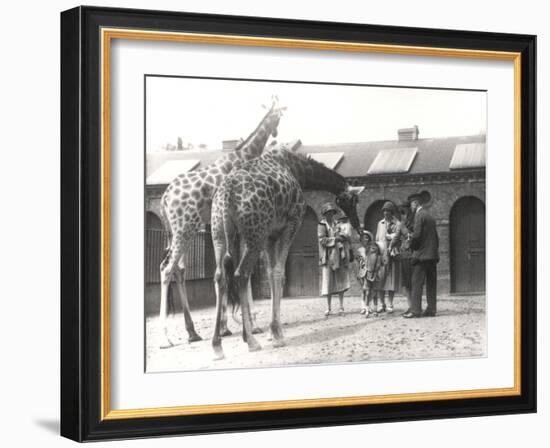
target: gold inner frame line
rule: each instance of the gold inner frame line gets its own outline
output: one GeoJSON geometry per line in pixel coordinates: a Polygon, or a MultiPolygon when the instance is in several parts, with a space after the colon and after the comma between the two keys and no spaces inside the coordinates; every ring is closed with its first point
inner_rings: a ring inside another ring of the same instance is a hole
{"type": "Polygon", "coordinates": [[[101,211],[101,374],[101,420],[190,415],[249,411],[296,409],[388,403],[510,396],[521,394],[521,249],[520,245],[521,225],[521,53],[448,48],[408,46],[364,43],[240,36],[152,31],[133,29],[101,28],[101,211]],[[514,209],[515,213],[514,228],[514,387],[503,388],[346,397],[271,401],[205,405],[195,405],[115,410],[110,408],[111,395],[110,382],[111,375],[110,358],[110,160],[111,149],[110,140],[110,51],[112,39],[122,39],[265,47],[391,54],[436,57],[447,57],[514,61],[514,209]]]}

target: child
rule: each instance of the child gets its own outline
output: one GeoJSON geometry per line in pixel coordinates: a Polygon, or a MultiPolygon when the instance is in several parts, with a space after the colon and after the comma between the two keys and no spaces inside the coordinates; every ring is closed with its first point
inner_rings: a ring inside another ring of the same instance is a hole
{"type": "Polygon", "coordinates": [[[363,307],[361,311],[367,318],[372,314],[377,315],[376,309],[377,301],[377,293],[376,288],[379,281],[379,274],[381,262],[379,246],[373,242],[373,235],[368,231],[362,229],[360,239],[362,246],[357,249],[357,258],[358,268],[357,277],[362,289],[362,297],[363,307]],[[374,307],[371,306],[374,301],[374,307]]]}

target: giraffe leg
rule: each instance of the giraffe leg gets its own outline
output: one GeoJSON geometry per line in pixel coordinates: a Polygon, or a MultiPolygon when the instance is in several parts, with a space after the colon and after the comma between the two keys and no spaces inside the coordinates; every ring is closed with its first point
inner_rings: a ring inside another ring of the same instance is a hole
{"type": "Polygon", "coordinates": [[[243,339],[248,345],[250,352],[257,351],[261,350],[261,346],[253,335],[252,330],[253,329],[252,324],[251,313],[249,304],[248,300],[246,296],[246,282],[249,280],[245,278],[241,278],[238,280],[239,284],[239,295],[241,298],[242,315],[243,323],[243,339]]]}
{"type": "MultiPolygon", "coordinates": [[[[161,263],[160,270],[161,296],[160,302],[159,325],[159,331],[161,335],[160,348],[168,348],[173,346],[174,344],[169,337],[166,322],[168,311],[168,294],[171,282],[179,267],[178,266],[184,250],[188,247],[189,237],[184,237],[184,233],[179,231],[170,242],[170,247],[165,257],[161,263]]],[[[189,308],[187,302],[187,297],[185,294],[185,302],[187,306],[183,304],[184,298],[180,289],[180,294],[185,311],[189,312],[189,308]]],[[[178,280],[178,290],[180,286],[180,282],[178,280]]]]}
{"type": "Polygon", "coordinates": [[[161,291],[160,308],[159,319],[160,347],[162,349],[171,347],[174,345],[168,336],[166,321],[168,312],[167,306],[168,294],[168,289],[170,286],[171,276],[161,270],[161,291]]]}
{"type": "Polygon", "coordinates": [[[225,357],[222,345],[222,340],[221,338],[227,329],[227,302],[228,286],[222,260],[226,252],[226,239],[224,231],[223,216],[220,211],[221,203],[219,195],[214,197],[212,208],[211,233],[216,267],[214,277],[214,285],[216,297],[216,317],[213,335],[211,343],[214,351],[214,360],[220,360],[225,357]]]}
{"type": "Polygon", "coordinates": [[[250,306],[247,295],[247,289],[252,267],[259,257],[259,250],[251,250],[245,245],[239,265],[235,273],[235,280],[238,286],[238,292],[242,311],[243,329],[243,339],[248,345],[250,352],[261,350],[261,346],[253,335],[252,330],[252,323],[250,306]]]}
{"type": "Polygon", "coordinates": [[[214,360],[220,360],[225,358],[224,352],[222,346],[222,342],[221,338],[223,335],[221,331],[222,327],[223,310],[224,304],[227,300],[227,290],[225,282],[222,278],[222,269],[220,264],[221,256],[216,255],[216,271],[214,277],[214,284],[216,295],[216,317],[214,331],[212,341],[212,345],[214,352],[214,360]]]}
{"type": "Polygon", "coordinates": [[[223,294],[225,295],[222,295],[221,310],[222,313],[221,318],[221,326],[220,333],[222,337],[226,337],[232,335],[232,333],[229,329],[227,325],[228,318],[227,317],[227,294],[223,294]]]}
{"type": "MultiPolygon", "coordinates": [[[[220,333],[222,337],[232,336],[230,335],[234,334],[229,330],[228,325],[227,303],[228,301],[227,293],[222,295],[221,302],[222,311],[221,318],[221,324],[220,333]]],[[[213,240],[219,240],[218,245],[220,246],[215,249],[215,254],[217,262],[219,257],[220,266],[219,267],[221,273],[222,271],[221,261],[226,250],[225,241],[224,243],[225,237],[222,235],[215,235],[212,232],[213,240]]],[[[236,247],[231,248],[236,250],[236,247]]],[[[233,316],[235,320],[236,321],[235,317],[233,316]]],[[[232,251],[230,248],[230,252],[232,251]]]]}
{"type": "Polygon", "coordinates": [[[283,295],[283,291],[285,280],[285,270],[288,253],[296,235],[301,225],[304,210],[299,206],[292,220],[290,220],[278,239],[270,249],[268,246],[268,257],[272,259],[270,262],[272,273],[270,277],[271,286],[272,302],[271,313],[272,311],[272,320],[270,326],[271,333],[273,337],[273,347],[281,347],[286,345],[280,321],[280,303],[283,295]]]}
{"type": "Polygon", "coordinates": [[[280,304],[284,282],[284,271],[281,275],[278,268],[276,268],[274,273],[273,280],[274,285],[273,289],[274,293],[272,301],[272,320],[270,326],[273,339],[273,347],[281,347],[286,345],[280,322],[280,304]]]}
{"type": "Polygon", "coordinates": [[[202,340],[195,330],[193,321],[191,315],[188,300],[184,274],[185,272],[185,268],[180,268],[182,269],[177,270],[175,274],[177,286],[180,297],[181,302],[184,315],[186,329],[188,334],[188,342],[190,343],[202,340]]]}
{"type": "Polygon", "coordinates": [[[278,250],[278,242],[274,242],[268,246],[267,255],[268,262],[267,265],[267,272],[271,296],[271,320],[270,329],[274,348],[275,347],[280,347],[285,345],[284,338],[280,322],[280,301],[282,294],[282,287],[284,283],[284,278],[278,268],[278,261],[277,256],[278,250]]]}
{"type": "Polygon", "coordinates": [[[168,335],[168,331],[166,322],[168,314],[168,295],[171,282],[176,264],[179,258],[179,244],[173,241],[169,250],[162,262],[160,268],[160,275],[161,291],[160,304],[159,321],[158,321],[160,337],[160,349],[171,348],[174,344],[170,339],[168,335]]]}
{"type": "Polygon", "coordinates": [[[256,317],[252,311],[253,309],[253,299],[251,283],[251,278],[249,277],[247,284],[247,290],[246,295],[249,305],[251,311],[252,325],[252,333],[254,334],[258,334],[263,333],[263,331],[258,325],[256,321],[256,317]]]}
{"type": "MultiPolygon", "coordinates": [[[[275,255],[275,241],[269,239],[267,243],[266,254],[266,272],[268,280],[270,291],[270,296],[272,300],[272,320],[273,318],[273,299],[275,295],[275,288],[274,277],[275,255]]],[[[272,325],[270,325],[271,335],[267,340],[273,340],[273,332],[272,325]]]]}
{"type": "MultiPolygon", "coordinates": [[[[246,293],[246,297],[248,302],[251,315],[252,329],[252,334],[259,334],[263,333],[262,329],[257,325],[254,313],[253,312],[253,299],[251,281],[251,276],[250,276],[247,283],[246,293]]],[[[239,253],[244,253],[245,248],[244,244],[244,240],[240,241],[239,253]]]]}

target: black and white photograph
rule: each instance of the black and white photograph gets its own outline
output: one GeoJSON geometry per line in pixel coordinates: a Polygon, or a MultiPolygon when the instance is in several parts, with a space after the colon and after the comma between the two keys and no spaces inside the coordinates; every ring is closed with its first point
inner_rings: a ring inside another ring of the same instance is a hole
{"type": "Polygon", "coordinates": [[[486,263],[486,199],[487,91],[473,90],[296,82],[285,80],[228,79],[149,75],[145,76],[145,110],[145,267],[145,372],[158,372],[440,359],[474,358],[487,356],[486,263]]]}
{"type": "MultiPolygon", "coordinates": [[[[233,439],[237,432],[305,429],[303,441],[291,434],[292,444],[364,440],[376,443],[442,440],[461,447],[474,441],[517,444],[539,432],[540,416],[514,415],[539,413],[541,354],[537,292],[541,264],[537,229],[541,222],[537,149],[541,133],[537,131],[537,35],[506,20],[503,10],[493,28],[484,26],[487,16],[459,8],[443,15],[415,4],[413,9],[397,7],[385,18],[360,8],[334,8],[324,17],[309,9],[297,16],[262,15],[252,9],[220,12],[133,9],[81,6],[61,12],[61,40],[55,43],[61,65],[60,99],[61,127],[52,126],[60,140],[61,158],[55,170],[39,164],[48,179],[60,174],[60,299],[56,316],[34,313],[44,326],[61,329],[54,342],[40,339],[39,361],[49,357],[46,345],[57,349],[60,364],[43,372],[62,376],[57,385],[61,435],[77,442],[203,434],[233,439]],[[503,418],[521,424],[525,431],[501,431],[503,418]],[[456,431],[456,421],[478,416],[467,431],[456,431]],[[340,424],[346,426],[330,440],[324,435],[340,424]]],[[[41,132],[27,120],[18,141],[35,134],[39,152],[45,151],[41,132]]],[[[23,398],[38,412],[46,379],[23,398]]],[[[26,180],[35,164],[6,164],[26,180]]],[[[37,218],[17,223],[43,229],[37,218]]],[[[52,233],[43,231],[37,239],[47,241],[52,233]]],[[[50,208],[50,199],[37,204],[50,208]]]]}

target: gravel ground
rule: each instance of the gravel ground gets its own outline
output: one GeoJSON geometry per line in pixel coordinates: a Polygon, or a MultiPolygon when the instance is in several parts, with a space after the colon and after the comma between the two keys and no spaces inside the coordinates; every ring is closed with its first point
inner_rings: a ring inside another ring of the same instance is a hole
{"type": "MultiPolygon", "coordinates": [[[[359,297],[346,297],[344,316],[333,315],[325,319],[326,300],[321,298],[283,299],[281,306],[281,320],[286,341],[286,347],[273,348],[269,334],[270,302],[265,300],[255,302],[258,323],[265,331],[256,338],[262,346],[262,351],[249,353],[247,346],[242,340],[240,326],[230,318],[228,324],[234,335],[223,338],[223,347],[226,357],[218,362],[214,360],[210,340],[214,326],[215,308],[210,308],[192,311],[196,330],[205,340],[188,344],[183,315],[177,314],[168,319],[170,337],[177,345],[167,349],[159,349],[157,317],[149,317],[146,321],[146,366],[148,372],[235,368],[265,367],[298,364],[307,364],[471,357],[486,356],[486,330],[485,295],[470,296],[451,296],[438,298],[438,315],[431,318],[403,319],[400,314],[406,309],[405,298],[395,297],[395,313],[366,318],[360,314],[361,302],[359,297]]],[[[338,309],[338,300],[333,298],[333,309],[338,309]]]]}

